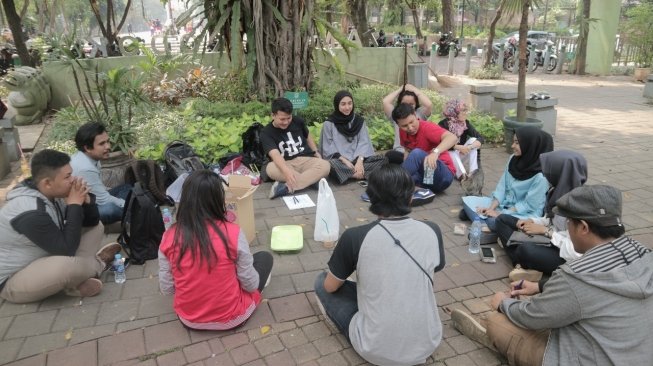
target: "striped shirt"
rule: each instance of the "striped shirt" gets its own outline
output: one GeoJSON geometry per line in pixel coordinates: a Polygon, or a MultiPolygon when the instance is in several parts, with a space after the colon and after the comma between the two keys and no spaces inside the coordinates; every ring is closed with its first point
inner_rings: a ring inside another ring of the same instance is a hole
{"type": "Polygon", "coordinates": [[[579,259],[569,264],[572,270],[577,273],[607,272],[616,269],[624,267],[636,260],[640,259],[643,255],[651,251],[651,249],[644,247],[637,241],[625,236],[623,236],[613,241],[597,246],[586,253],[579,259]]]}

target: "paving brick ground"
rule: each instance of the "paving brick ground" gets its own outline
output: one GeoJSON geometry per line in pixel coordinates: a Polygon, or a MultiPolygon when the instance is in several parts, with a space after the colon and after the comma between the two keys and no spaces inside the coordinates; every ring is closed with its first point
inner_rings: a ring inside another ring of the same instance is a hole
{"type": "MultiPolygon", "coordinates": [[[[268,249],[271,227],[281,224],[296,223],[304,227],[305,247],[299,254],[276,255],[271,285],[263,291],[266,299],[243,327],[227,332],[200,332],[185,329],[173,314],[171,297],[161,295],[157,289],[157,261],[127,268],[128,282],[119,286],[106,277],[103,293],[93,298],[75,298],[56,296],[39,303],[20,305],[0,302],[0,364],[23,365],[222,365],[357,365],[366,363],[353,350],[344,337],[331,331],[316,308],[312,285],[315,275],[325,268],[330,252],[312,240],[314,209],[289,212],[281,200],[267,200],[268,182],[255,195],[257,237],[252,244],[253,251],[268,249]]],[[[528,90],[545,90],[559,98],[556,148],[574,149],[583,153],[589,161],[589,183],[604,183],[618,186],[624,193],[624,219],[629,233],[649,245],[653,244],[653,122],[653,107],[642,98],[643,86],[623,77],[579,77],[536,75],[528,78],[528,90]]],[[[444,340],[428,361],[427,365],[499,365],[506,362],[489,350],[461,335],[451,326],[448,310],[459,308],[481,315],[489,310],[488,301],[493,292],[505,290],[510,265],[502,250],[494,246],[499,256],[497,264],[485,264],[466,252],[464,237],[454,235],[452,231],[460,205],[460,189],[455,183],[446,193],[438,196],[432,204],[414,209],[413,217],[437,222],[444,232],[447,267],[435,277],[435,294],[444,327],[444,340]]],[[[336,192],[342,228],[356,226],[375,219],[358,197],[363,191],[356,183],[340,187],[332,186],[336,192]]],[[[502,147],[484,147],[483,154],[487,192],[495,185],[508,156],[502,147]]],[[[449,96],[467,97],[467,89],[463,84],[442,91],[449,96]]],[[[13,175],[0,182],[2,196],[13,185],[18,167],[14,166],[13,175]]],[[[514,76],[496,83],[514,89],[514,76]]],[[[315,200],[316,191],[308,193],[315,200]]]]}

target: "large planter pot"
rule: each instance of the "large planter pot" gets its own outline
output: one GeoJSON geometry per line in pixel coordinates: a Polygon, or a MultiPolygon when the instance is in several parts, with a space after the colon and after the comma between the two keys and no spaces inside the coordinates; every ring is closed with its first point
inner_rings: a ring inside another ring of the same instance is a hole
{"type": "Polygon", "coordinates": [[[134,157],[119,151],[110,153],[109,158],[101,161],[102,168],[101,171],[101,177],[105,186],[110,189],[115,187],[124,183],[125,171],[134,159],[134,157]]]}
{"type": "Polygon", "coordinates": [[[635,81],[640,81],[645,82],[648,76],[651,72],[651,68],[635,68],[634,71],[634,77],[635,81]]]}
{"type": "Polygon", "coordinates": [[[506,116],[502,119],[504,130],[504,141],[506,145],[506,152],[510,154],[512,151],[512,147],[511,147],[515,130],[518,128],[528,126],[533,126],[537,127],[541,129],[543,125],[543,122],[537,119],[533,118],[526,118],[526,121],[519,121],[516,116],[506,116]]]}

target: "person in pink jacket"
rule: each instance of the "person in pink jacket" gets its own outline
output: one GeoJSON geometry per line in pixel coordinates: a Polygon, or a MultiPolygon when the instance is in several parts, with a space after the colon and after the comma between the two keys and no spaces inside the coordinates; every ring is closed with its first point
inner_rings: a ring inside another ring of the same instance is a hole
{"type": "Polygon", "coordinates": [[[261,292],[269,279],[274,257],[268,252],[262,251],[251,255],[245,233],[235,224],[228,221],[226,215],[225,194],[221,178],[211,170],[199,170],[190,174],[184,183],[179,207],[176,216],[176,223],[164,233],[159,250],[159,276],[160,288],[163,294],[174,294],[173,306],[182,323],[192,329],[221,330],[231,329],[244,323],[252,314],[261,300],[261,292]]]}

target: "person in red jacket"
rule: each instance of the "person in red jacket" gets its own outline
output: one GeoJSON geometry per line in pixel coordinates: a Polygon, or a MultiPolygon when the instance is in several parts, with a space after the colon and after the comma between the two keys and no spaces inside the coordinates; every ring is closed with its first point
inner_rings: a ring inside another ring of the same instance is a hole
{"type": "Polygon", "coordinates": [[[173,306],[182,323],[192,329],[221,330],[231,329],[244,323],[252,314],[261,300],[261,292],[269,279],[274,257],[268,252],[262,251],[251,255],[245,233],[235,224],[228,221],[226,215],[225,194],[221,178],[211,170],[199,170],[190,174],[184,183],[175,224],[165,232],[159,250],[159,283],[162,294],[174,294],[173,306]]]}

